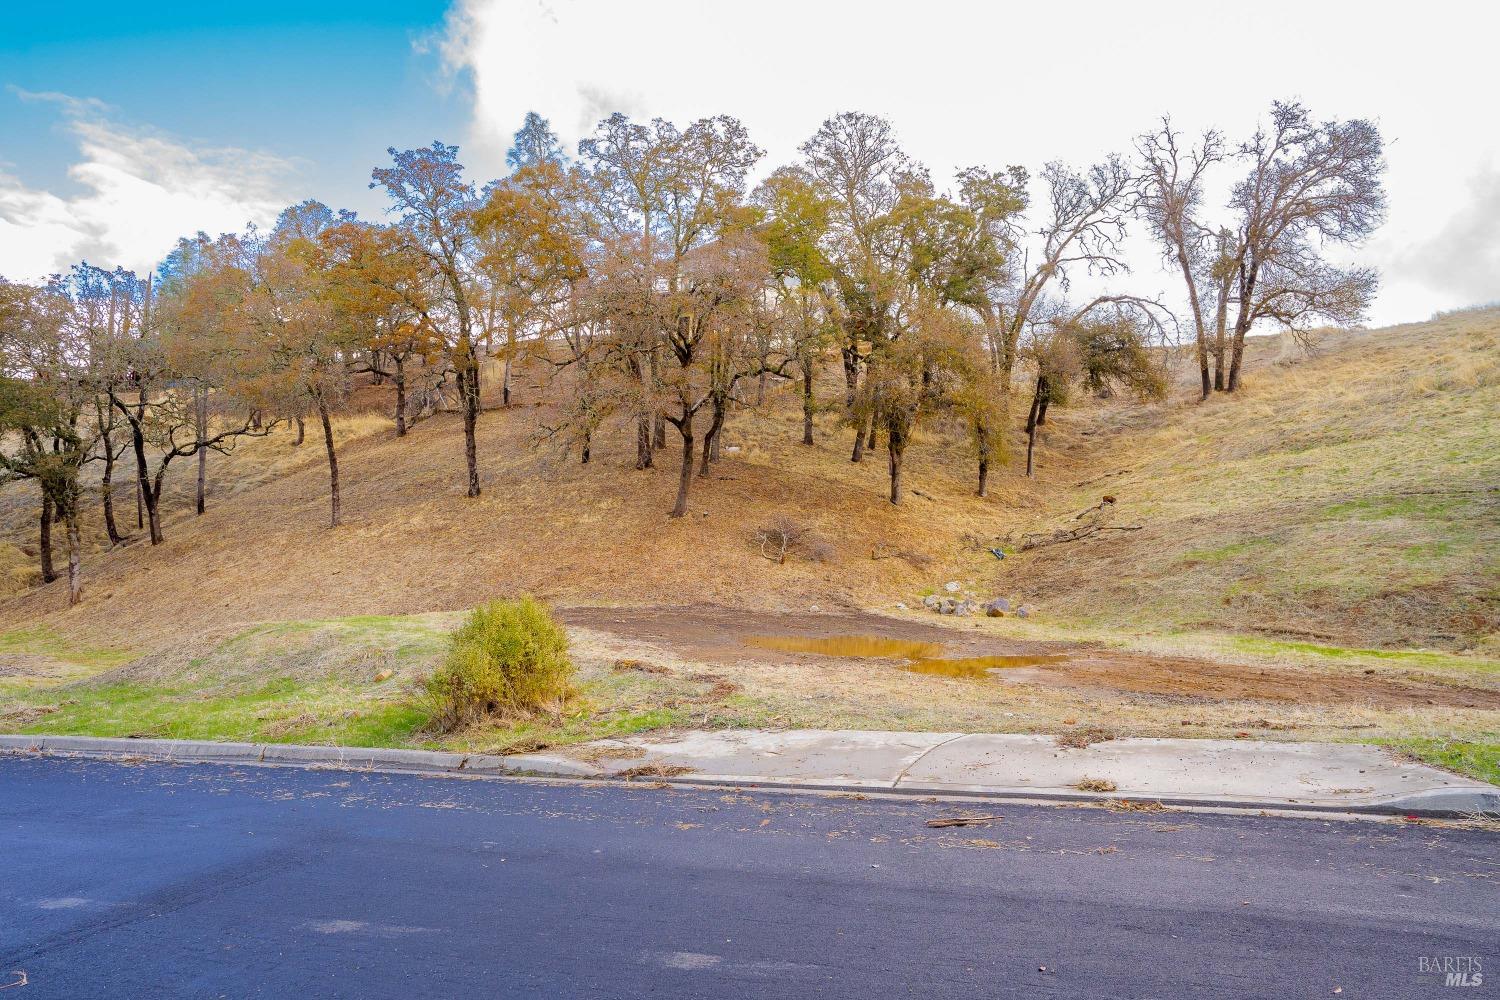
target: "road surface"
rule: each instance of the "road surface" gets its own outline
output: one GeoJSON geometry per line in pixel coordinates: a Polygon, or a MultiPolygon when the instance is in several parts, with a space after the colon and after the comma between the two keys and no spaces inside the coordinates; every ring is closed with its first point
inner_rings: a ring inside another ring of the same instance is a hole
{"type": "Polygon", "coordinates": [[[1366,822],[863,799],[607,785],[571,785],[245,767],[143,764],[0,756],[0,1000],[59,998],[734,997],[982,998],[997,997],[1451,997],[1500,995],[1500,842],[1495,832],[1366,822]],[[989,826],[927,829],[926,819],[973,811],[1003,814],[989,826]],[[1460,959],[1471,986],[1449,986],[1432,961],[1460,959]]]}

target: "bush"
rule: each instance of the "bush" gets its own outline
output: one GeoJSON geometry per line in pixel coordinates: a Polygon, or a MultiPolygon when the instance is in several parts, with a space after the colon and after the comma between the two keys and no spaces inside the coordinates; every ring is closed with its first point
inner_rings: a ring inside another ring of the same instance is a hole
{"type": "Polygon", "coordinates": [[[754,532],[754,539],[764,557],[774,562],[785,563],[788,555],[795,553],[815,562],[827,562],[835,555],[834,547],[814,531],[805,527],[788,517],[781,516],[754,532]]]}
{"type": "Polygon", "coordinates": [[[545,606],[527,595],[516,601],[498,600],[474,609],[462,627],[453,635],[446,661],[427,685],[434,704],[434,723],[441,731],[452,731],[489,716],[523,718],[547,711],[558,712],[572,690],[573,666],[569,658],[566,635],[545,606]]]}

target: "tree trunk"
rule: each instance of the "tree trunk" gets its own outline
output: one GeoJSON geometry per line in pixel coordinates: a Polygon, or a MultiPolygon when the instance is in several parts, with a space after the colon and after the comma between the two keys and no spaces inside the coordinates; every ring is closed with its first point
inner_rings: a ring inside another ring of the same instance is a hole
{"type": "Polygon", "coordinates": [[[591,453],[591,431],[585,429],[583,433],[583,437],[581,449],[581,464],[586,465],[590,463],[591,453]]]}
{"type": "Polygon", "coordinates": [[[77,500],[76,496],[68,503],[65,516],[68,557],[68,607],[78,606],[82,599],[81,560],[81,543],[77,500]]]}
{"type": "Polygon", "coordinates": [[[1213,347],[1214,367],[1213,388],[1217,391],[1223,391],[1225,387],[1225,363],[1226,331],[1229,290],[1229,282],[1227,278],[1220,283],[1216,308],[1215,329],[1215,337],[1213,347]]]}
{"type": "Polygon", "coordinates": [[[53,563],[51,532],[54,518],[54,509],[52,497],[43,486],[39,530],[39,549],[42,583],[49,583],[57,579],[53,563]]]}
{"type": "Polygon", "coordinates": [[[682,458],[678,491],[675,504],[669,515],[674,518],[681,518],[686,514],[688,498],[693,476],[694,451],[693,414],[685,412],[679,428],[682,438],[682,458]]]}
{"type": "MultiPolygon", "coordinates": [[[[665,414],[659,410],[653,410],[652,415],[652,424],[653,428],[651,442],[652,450],[666,448],[666,423],[665,414]]],[[[650,354],[648,367],[643,371],[643,379],[645,372],[649,372],[652,386],[660,383],[660,373],[657,353],[654,351],[650,354]]]]}
{"type": "Polygon", "coordinates": [[[115,461],[110,433],[106,430],[101,432],[101,439],[103,447],[104,467],[101,482],[101,497],[105,526],[112,545],[119,545],[124,539],[118,529],[114,513],[112,484],[115,461]]]}
{"type": "Polygon", "coordinates": [[[978,473],[977,496],[982,498],[987,496],[987,481],[990,461],[990,444],[986,424],[982,419],[975,419],[975,431],[978,454],[978,473]]]}
{"type": "Polygon", "coordinates": [[[319,394],[317,401],[318,413],[323,430],[329,468],[330,482],[330,502],[331,512],[330,527],[336,527],[340,521],[341,504],[339,478],[334,438],[328,409],[324,398],[319,394]]]}
{"type": "Polygon", "coordinates": [[[1244,334],[1237,329],[1231,353],[1231,358],[1225,392],[1232,393],[1237,391],[1239,387],[1244,345],[1244,334]]]}
{"type": "Polygon", "coordinates": [[[801,364],[803,379],[803,434],[802,443],[806,445],[814,445],[813,428],[813,420],[815,409],[815,405],[813,381],[813,364],[811,355],[808,353],[803,356],[801,364]]]}
{"type": "Polygon", "coordinates": [[[208,437],[207,418],[207,394],[201,387],[196,387],[194,397],[197,470],[196,493],[196,515],[201,516],[205,511],[206,472],[207,450],[205,443],[208,437]]]}
{"type": "Polygon", "coordinates": [[[710,475],[710,462],[718,459],[718,438],[723,425],[726,409],[725,401],[715,396],[710,427],[704,439],[701,462],[699,472],[699,477],[706,478],[710,475]]]}
{"type": "Polygon", "coordinates": [[[877,433],[879,428],[872,417],[868,432],[868,437],[866,443],[866,449],[874,451],[878,444],[877,433]]]}
{"type": "Polygon", "coordinates": [[[1175,243],[1178,262],[1185,281],[1191,310],[1193,315],[1196,340],[1196,351],[1201,377],[1201,399],[1207,399],[1211,390],[1208,357],[1207,336],[1196,282],[1192,272],[1192,267],[1179,229],[1175,243]]]}
{"type": "MultiPolygon", "coordinates": [[[[856,425],[856,432],[850,459],[851,463],[857,463],[861,462],[865,448],[866,426],[864,421],[856,425]]],[[[872,413],[869,419],[871,425],[873,425],[874,418],[872,413]]]]}
{"type": "Polygon", "coordinates": [[[305,419],[300,415],[295,418],[296,434],[293,443],[294,447],[299,447],[304,443],[305,437],[305,419]]]}
{"type": "Polygon", "coordinates": [[[1239,304],[1235,326],[1228,377],[1224,391],[1234,393],[1239,387],[1245,339],[1253,322],[1252,305],[1258,273],[1258,265],[1252,261],[1248,266],[1248,272],[1242,279],[1239,291],[1239,304]]]}
{"type": "Polygon", "coordinates": [[[654,467],[654,458],[651,437],[651,427],[649,415],[643,414],[637,417],[637,461],[635,467],[638,471],[654,467]]]}
{"type": "Polygon", "coordinates": [[[461,405],[463,417],[467,474],[467,497],[479,497],[481,491],[477,462],[477,452],[476,433],[480,402],[479,372],[477,358],[471,345],[464,348],[464,366],[459,375],[461,405]]]}
{"type": "Polygon", "coordinates": [[[396,399],[395,412],[396,437],[403,437],[407,434],[406,415],[406,384],[404,368],[404,358],[398,356],[394,361],[395,366],[394,381],[396,399]]]}
{"type": "Polygon", "coordinates": [[[138,499],[144,504],[150,539],[153,546],[162,544],[164,540],[161,528],[158,503],[160,494],[160,475],[155,487],[152,486],[145,446],[144,434],[139,422],[133,419],[131,423],[132,441],[137,467],[138,499]]]}
{"type": "Polygon", "coordinates": [[[846,407],[852,410],[854,405],[858,387],[858,371],[859,359],[857,347],[851,346],[846,346],[841,349],[846,385],[846,407]]]}
{"type": "Polygon", "coordinates": [[[903,480],[903,465],[905,441],[905,434],[892,426],[887,433],[890,485],[890,502],[894,505],[898,505],[902,502],[903,480]]]}
{"type": "Polygon", "coordinates": [[[502,388],[502,405],[508,408],[511,404],[511,360],[508,355],[504,360],[503,365],[502,388]]]}
{"type": "Polygon", "coordinates": [[[1036,384],[1026,426],[1028,438],[1026,470],[1027,477],[1032,477],[1034,466],[1033,461],[1036,430],[1040,423],[1040,416],[1045,390],[1045,378],[1038,377],[1036,384]]]}
{"type": "Polygon", "coordinates": [[[629,364],[640,385],[641,391],[640,405],[637,414],[637,460],[635,468],[641,470],[652,468],[654,464],[652,433],[653,412],[649,404],[651,399],[651,368],[642,361],[638,353],[629,356],[629,364]]]}

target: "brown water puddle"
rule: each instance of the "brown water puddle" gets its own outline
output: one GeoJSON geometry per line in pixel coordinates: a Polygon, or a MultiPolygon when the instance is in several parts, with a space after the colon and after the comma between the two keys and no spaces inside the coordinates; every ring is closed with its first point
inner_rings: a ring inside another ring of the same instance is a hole
{"type": "Polygon", "coordinates": [[[747,645],[784,652],[800,653],[849,658],[884,658],[904,660],[903,669],[920,673],[982,680],[994,669],[1027,667],[1063,661],[1068,657],[1061,655],[994,655],[958,658],[943,658],[943,643],[894,639],[861,635],[824,637],[784,636],[753,636],[743,639],[747,645]]]}

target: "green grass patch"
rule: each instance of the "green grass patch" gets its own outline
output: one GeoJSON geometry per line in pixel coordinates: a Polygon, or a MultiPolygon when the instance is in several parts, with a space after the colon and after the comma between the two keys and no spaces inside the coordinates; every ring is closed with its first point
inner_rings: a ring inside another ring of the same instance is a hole
{"type": "Polygon", "coordinates": [[[1387,741],[1386,745],[1402,750],[1423,761],[1496,785],[1500,785],[1500,744],[1426,738],[1387,741]]]}
{"type": "Polygon", "coordinates": [[[1482,673],[1500,673],[1500,660],[1435,651],[1413,650],[1384,650],[1343,647],[1302,642],[1282,641],[1245,637],[1231,637],[1228,641],[1229,646],[1239,651],[1259,655],[1293,655],[1355,661],[1362,660],[1376,660],[1417,667],[1466,670],[1482,673]]]}
{"type": "Polygon", "coordinates": [[[1252,554],[1259,550],[1274,547],[1279,543],[1267,538],[1255,538],[1230,543],[1213,548],[1189,550],[1183,554],[1180,561],[1218,564],[1252,554]]]}
{"type": "Polygon", "coordinates": [[[127,683],[72,687],[64,691],[40,692],[9,708],[10,717],[27,719],[18,729],[24,733],[254,742],[317,743],[357,746],[403,746],[429,719],[425,705],[416,697],[371,697],[367,692],[342,685],[323,683],[304,684],[282,677],[248,691],[209,691],[127,683]]]}
{"type": "Polygon", "coordinates": [[[1342,519],[1373,520],[1400,517],[1453,518],[1459,515],[1459,509],[1475,502],[1466,494],[1439,494],[1418,496],[1402,496],[1390,495],[1358,498],[1330,505],[1322,512],[1325,519],[1342,519]]]}
{"type": "Polygon", "coordinates": [[[73,643],[59,635],[56,631],[45,627],[0,632],[0,654],[24,654],[45,656],[64,663],[101,671],[122,665],[137,657],[137,652],[120,648],[86,646],[73,643]]]}

